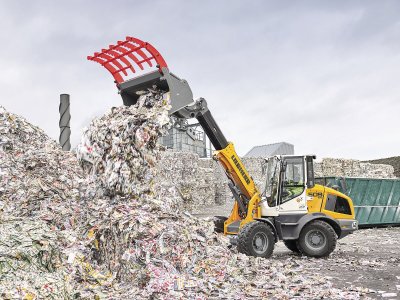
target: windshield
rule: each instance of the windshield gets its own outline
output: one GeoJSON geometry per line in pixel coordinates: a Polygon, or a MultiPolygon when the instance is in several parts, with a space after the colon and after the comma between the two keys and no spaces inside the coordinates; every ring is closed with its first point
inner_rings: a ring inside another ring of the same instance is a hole
{"type": "Polygon", "coordinates": [[[266,180],[265,195],[267,200],[268,206],[273,207],[277,205],[278,186],[280,171],[280,160],[276,157],[272,157],[268,159],[266,170],[266,180]]]}
{"type": "Polygon", "coordinates": [[[284,159],[284,163],[286,166],[283,182],[283,188],[282,192],[281,203],[284,203],[302,194],[305,188],[304,159],[303,157],[289,157],[284,159]]]}

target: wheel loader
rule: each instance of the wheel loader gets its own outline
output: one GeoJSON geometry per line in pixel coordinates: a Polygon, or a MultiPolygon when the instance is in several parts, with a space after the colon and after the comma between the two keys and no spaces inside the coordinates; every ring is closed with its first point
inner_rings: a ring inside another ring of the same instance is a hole
{"type": "Polygon", "coordinates": [[[191,89],[186,81],[171,73],[166,62],[162,56],[151,44],[133,37],[128,37],[88,57],[89,60],[99,63],[111,73],[125,105],[134,105],[140,97],[137,92],[156,87],[165,92],[171,104],[170,115],[177,120],[184,120],[196,118],[215,149],[213,156],[222,166],[229,181],[229,187],[233,194],[234,204],[230,215],[226,217],[221,216],[215,217],[215,231],[231,236],[231,243],[237,246],[238,251],[247,255],[266,258],[272,255],[275,243],[282,240],[289,250],[313,257],[326,257],[335,249],[337,240],[344,237],[358,229],[358,223],[355,219],[353,203],[350,198],[334,189],[315,184],[313,166],[314,155],[305,155],[275,156],[268,159],[265,164],[265,190],[261,192],[257,187],[236,152],[232,143],[227,140],[212,115],[204,98],[194,99],[191,89]]]}

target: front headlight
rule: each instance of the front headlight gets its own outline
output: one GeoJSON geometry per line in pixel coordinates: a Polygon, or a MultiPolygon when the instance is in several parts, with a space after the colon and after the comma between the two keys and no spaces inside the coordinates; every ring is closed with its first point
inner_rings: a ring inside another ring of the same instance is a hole
{"type": "Polygon", "coordinates": [[[354,221],[352,224],[352,228],[354,229],[358,229],[358,221],[354,221]]]}

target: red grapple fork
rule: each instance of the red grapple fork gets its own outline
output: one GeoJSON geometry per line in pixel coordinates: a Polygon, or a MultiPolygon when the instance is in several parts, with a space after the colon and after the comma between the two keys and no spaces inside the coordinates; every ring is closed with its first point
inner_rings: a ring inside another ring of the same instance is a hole
{"type": "Polygon", "coordinates": [[[155,86],[164,91],[170,93],[171,104],[172,108],[170,114],[176,113],[180,110],[193,102],[193,94],[187,82],[171,73],[169,71],[167,64],[162,56],[151,44],[136,38],[127,36],[125,41],[118,41],[116,45],[109,45],[108,49],[103,49],[99,52],[95,52],[92,56],[88,56],[87,59],[94,61],[100,64],[108,70],[114,78],[122,98],[125,105],[134,105],[137,101],[139,97],[138,92],[155,86]],[[142,74],[138,75],[139,68],[142,74]]]}

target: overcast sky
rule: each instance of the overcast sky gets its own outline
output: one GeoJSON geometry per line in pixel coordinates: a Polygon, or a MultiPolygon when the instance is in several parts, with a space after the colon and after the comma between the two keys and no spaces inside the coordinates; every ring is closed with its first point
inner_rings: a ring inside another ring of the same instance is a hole
{"type": "Polygon", "coordinates": [[[400,1],[174,1],[28,1],[0,0],[0,104],[10,111],[21,115],[42,128],[53,138],[58,139],[58,109],[60,93],[71,93],[72,140],[75,144],[79,141],[82,128],[87,125],[92,117],[104,113],[108,108],[122,104],[110,74],[98,64],[86,60],[86,56],[130,35],[152,43],[164,56],[172,72],[188,80],[196,98],[201,96],[207,99],[212,113],[228,139],[234,143],[239,154],[244,155],[252,146],[282,141],[293,143],[297,154],[315,154],[319,157],[336,157],[369,159],[400,155],[400,1]]]}

